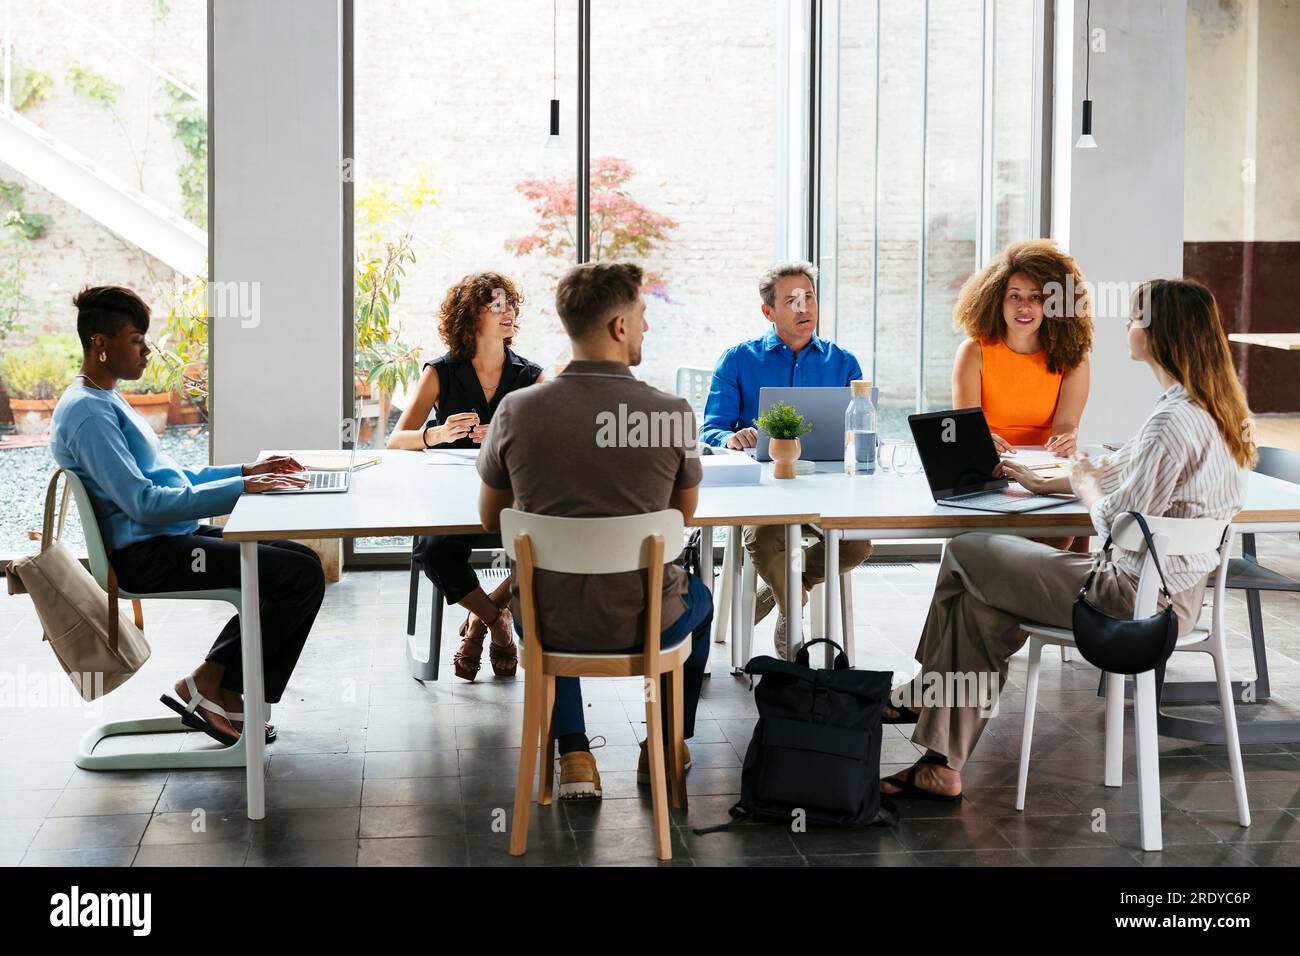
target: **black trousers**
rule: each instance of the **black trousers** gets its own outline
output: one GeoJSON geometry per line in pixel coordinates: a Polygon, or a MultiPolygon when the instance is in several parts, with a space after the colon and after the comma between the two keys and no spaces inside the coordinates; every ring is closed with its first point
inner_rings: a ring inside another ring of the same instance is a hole
{"type": "MultiPolygon", "coordinates": [[[[289,540],[258,544],[258,574],[266,701],[273,704],[280,700],[321,605],[325,590],[324,572],[317,554],[305,546],[289,540]]],[[[121,587],[129,591],[155,593],[240,587],[240,544],[224,541],[222,529],[202,524],[194,534],[151,538],[113,551],[109,558],[121,587]]],[[[234,615],[223,628],[206,658],[225,667],[222,688],[242,695],[243,683],[239,617],[234,615]]]]}
{"type": "Polygon", "coordinates": [[[481,534],[477,535],[433,536],[416,536],[412,557],[421,564],[427,577],[437,586],[444,596],[448,605],[457,604],[481,585],[478,577],[470,562],[472,551],[476,548],[480,549],[500,547],[502,542],[498,534],[481,534]]]}

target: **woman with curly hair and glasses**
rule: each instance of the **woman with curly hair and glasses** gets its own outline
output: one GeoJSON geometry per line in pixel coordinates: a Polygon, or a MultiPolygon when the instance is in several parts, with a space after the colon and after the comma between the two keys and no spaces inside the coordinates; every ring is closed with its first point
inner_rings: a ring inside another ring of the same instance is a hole
{"type": "MultiPolygon", "coordinates": [[[[519,307],[524,298],[509,278],[494,271],[465,276],[447,291],[439,311],[439,332],[449,352],[426,364],[412,397],[388,440],[388,448],[419,450],[433,448],[475,448],[481,446],[499,402],[506,394],[541,381],[542,368],[516,354],[510,347],[518,328],[519,307]]],[[[479,671],[484,637],[491,633],[490,662],[497,677],[514,676],[517,666],[517,649],[511,630],[509,578],[489,594],[482,589],[469,559],[474,548],[501,546],[498,535],[418,536],[414,555],[450,605],[459,604],[469,612],[459,631],[463,639],[453,659],[455,675],[472,682],[479,671]]]]}
{"type": "MultiPolygon", "coordinates": [[[[1092,326],[1089,302],[1076,261],[1049,240],[1038,239],[1013,243],[962,286],[954,312],[954,326],[968,337],[957,349],[953,372],[953,408],[982,407],[998,452],[1011,455],[1017,446],[1041,446],[1066,459],[1076,452],[1079,423],[1089,393],[1092,326]]],[[[1042,539],[1060,548],[1086,551],[1088,538],[1042,539]]]]}

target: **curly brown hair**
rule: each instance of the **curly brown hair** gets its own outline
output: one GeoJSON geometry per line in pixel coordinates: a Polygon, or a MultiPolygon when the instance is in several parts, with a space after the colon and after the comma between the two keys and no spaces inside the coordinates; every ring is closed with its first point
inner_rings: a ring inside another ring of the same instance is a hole
{"type": "MultiPolygon", "coordinates": [[[[483,308],[503,299],[516,307],[516,333],[518,329],[518,311],[525,298],[510,278],[497,272],[488,271],[466,275],[448,289],[439,309],[439,334],[452,356],[459,359],[472,358],[475,354],[479,312],[483,308]]],[[[504,340],[506,347],[513,343],[513,335],[504,340]]]]}
{"type": "Polygon", "coordinates": [[[1022,272],[1030,276],[1048,297],[1039,334],[1046,356],[1048,370],[1054,373],[1064,373],[1078,366],[1091,350],[1093,329],[1090,298],[1077,264],[1073,257],[1045,238],[1013,243],[963,284],[954,310],[953,325],[975,341],[986,344],[1003,341],[1007,333],[1003,316],[1003,304],[1009,279],[1015,273],[1022,272]],[[1056,301],[1064,308],[1051,308],[1054,288],[1061,290],[1056,301]]]}

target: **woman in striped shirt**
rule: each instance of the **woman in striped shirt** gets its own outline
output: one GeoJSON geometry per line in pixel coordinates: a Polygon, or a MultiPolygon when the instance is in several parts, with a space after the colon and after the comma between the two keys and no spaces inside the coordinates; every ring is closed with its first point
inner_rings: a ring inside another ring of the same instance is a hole
{"type": "MultiPolygon", "coordinates": [[[[1035,493],[1074,492],[1089,509],[1098,535],[1106,536],[1115,517],[1132,510],[1155,517],[1231,519],[1242,507],[1247,470],[1257,459],[1245,397],[1237,380],[1216,303],[1206,287],[1189,280],[1153,280],[1142,284],[1134,294],[1127,334],[1131,358],[1146,363],[1165,391],[1136,436],[1115,452],[1095,460],[1079,455],[1068,478],[1042,479],[1028,468],[1007,460],[1001,467],[1007,476],[1035,493]]],[[[1094,562],[1092,557],[1062,551],[1014,535],[966,534],[953,539],[945,555],[916,658],[923,665],[904,706],[886,709],[886,721],[918,724],[911,741],[927,750],[917,766],[881,782],[885,793],[955,801],[961,794],[960,772],[982,733],[1012,655],[1024,644],[1023,619],[1070,628],[1072,605],[1094,562]],[[958,699],[959,688],[977,699],[958,699]]],[[[1210,572],[1217,568],[1217,554],[1169,556],[1163,563],[1182,634],[1196,625],[1210,572]]],[[[1141,555],[1116,548],[1112,562],[1103,558],[1089,600],[1113,616],[1132,616],[1141,555]]]]}

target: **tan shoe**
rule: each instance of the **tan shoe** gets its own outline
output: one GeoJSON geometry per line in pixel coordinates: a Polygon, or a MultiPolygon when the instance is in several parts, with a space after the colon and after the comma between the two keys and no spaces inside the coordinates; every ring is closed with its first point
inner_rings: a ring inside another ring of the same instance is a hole
{"type": "MultiPolygon", "coordinates": [[[[640,745],[640,752],[637,770],[637,783],[648,785],[650,781],[650,772],[647,742],[643,740],[640,745]]],[[[683,769],[688,772],[691,768],[691,756],[687,745],[684,741],[682,745],[683,753],[683,769]]],[[[669,769],[666,765],[665,770],[669,769]]]]}
{"type": "Polygon", "coordinates": [[[560,756],[560,780],[558,794],[559,800],[588,799],[600,799],[602,794],[599,774],[594,755],[588,751],[576,751],[560,756]]]}

